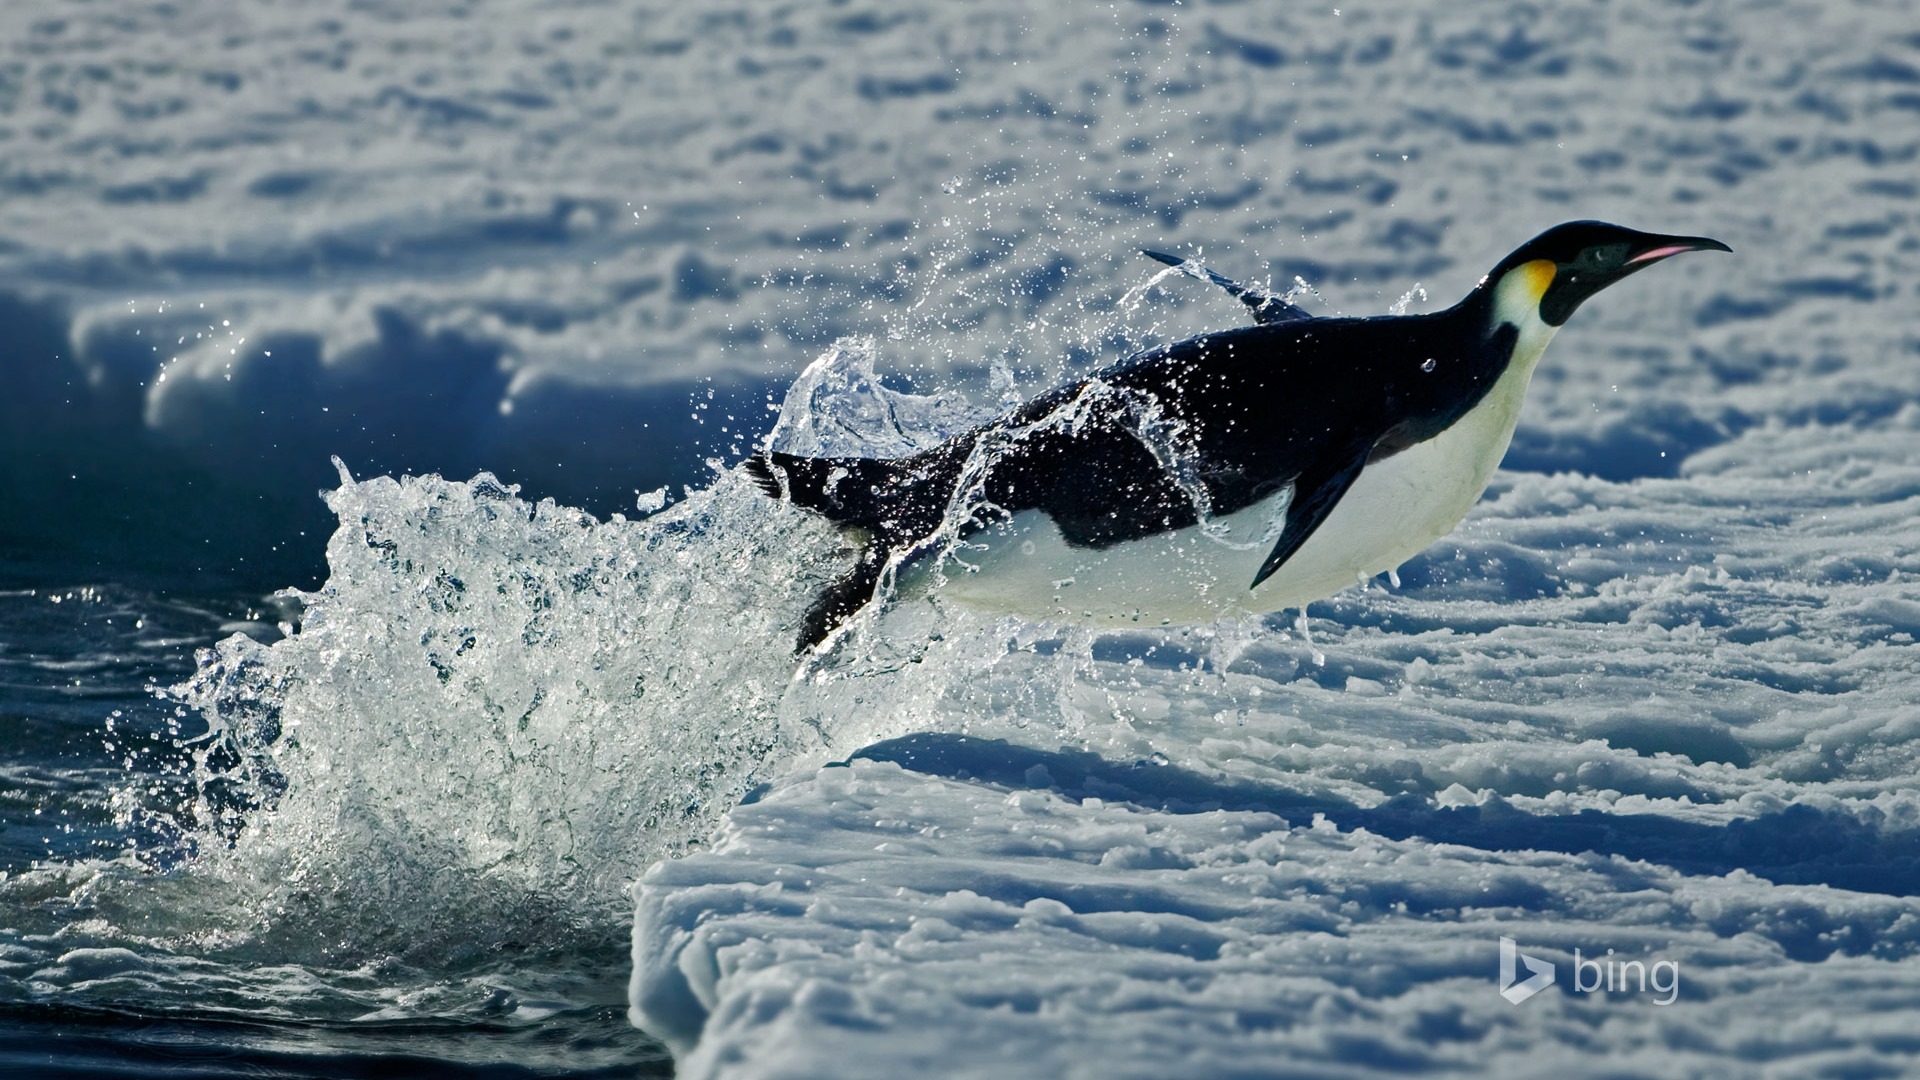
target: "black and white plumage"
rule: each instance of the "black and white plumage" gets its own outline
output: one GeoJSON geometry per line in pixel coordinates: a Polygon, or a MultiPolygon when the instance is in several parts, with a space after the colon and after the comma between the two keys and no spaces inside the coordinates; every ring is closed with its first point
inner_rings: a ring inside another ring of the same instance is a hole
{"type": "Polygon", "coordinates": [[[1316,319],[1282,298],[1238,284],[1172,255],[1148,254],[1222,285],[1250,307],[1257,325],[1207,334],[1140,353],[922,453],[895,460],[757,454],[745,467],[764,490],[847,526],[862,543],[856,564],[817,599],[798,636],[801,650],[816,645],[871,598],[890,565],[904,587],[922,587],[938,573],[942,596],[991,611],[1092,622],[1182,622],[1298,607],[1396,566],[1454,528],[1483,491],[1512,437],[1530,377],[1548,341],[1582,300],[1633,272],[1682,251],[1731,249],[1712,239],[1643,233],[1600,222],[1573,222],[1550,229],[1507,256],[1460,304],[1434,314],[1316,319]]]}

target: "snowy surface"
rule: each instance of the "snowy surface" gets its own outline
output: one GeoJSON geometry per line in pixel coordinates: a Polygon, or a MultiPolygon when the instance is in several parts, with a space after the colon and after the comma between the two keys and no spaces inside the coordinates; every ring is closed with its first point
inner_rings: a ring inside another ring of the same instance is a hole
{"type": "MultiPolygon", "coordinates": [[[[86,787],[138,849],[105,867],[79,857],[0,878],[4,1000],[271,1020],[277,1037],[443,1017],[518,1025],[515,1057],[546,1070],[632,1060],[596,1026],[630,974],[632,1020],[673,1047],[685,1077],[912,1075],[1896,1075],[1920,1070],[1920,651],[1920,14],[1910,2],[1270,4],[226,3],[0,5],[0,486],[0,565],[21,575],[299,586],[207,656],[147,740],[176,752],[157,772],[115,740],[93,772],[7,765],[21,786],[86,787]],[[1586,304],[1546,354],[1504,472],[1463,528],[1381,584],[1313,606],[1309,641],[1285,619],[1104,636],[908,603],[873,614],[824,663],[795,664],[788,627],[844,556],[826,527],[763,499],[728,467],[776,425],[779,439],[889,453],[1140,346],[1243,321],[1240,305],[1133,252],[1197,252],[1234,277],[1309,282],[1309,310],[1366,314],[1449,304],[1518,241],[1576,216],[1721,238],[1737,253],[1675,260],[1586,304]],[[1576,991],[1573,951],[1678,965],[1678,998],[1576,991]],[[1559,967],[1556,987],[1515,1005],[1497,992],[1500,937],[1559,967]]],[[[496,1061],[495,1029],[462,1028],[446,1060],[496,1061]]],[[[9,591],[7,609],[47,621],[39,595],[9,591]]]]}
{"type": "Polygon", "coordinates": [[[1899,1073],[1912,1069],[1914,904],[1823,887],[1778,887],[1743,871],[1689,873],[1616,855],[1526,850],[1561,821],[1519,823],[1507,837],[1475,820],[1458,844],[1400,835],[1432,813],[1265,811],[1246,806],[1313,803],[1280,786],[1230,789],[1227,809],[1183,800],[1220,789],[1203,776],[1168,767],[1091,767],[1064,784],[1054,771],[1083,764],[1075,756],[936,742],[936,762],[1024,762],[1038,788],[966,782],[866,761],[827,771],[735,813],[717,851],[656,870],[642,890],[635,991],[643,1019],[683,1050],[680,1076],[1341,1076],[1403,1071],[1470,1076],[1899,1073]],[[1514,1007],[1495,992],[1500,937],[1557,963],[1566,986],[1572,952],[1677,963],[1679,994],[1548,994],[1514,1007]]]}
{"type": "Polygon", "coordinates": [[[1819,429],[1751,435],[1690,463],[1684,478],[1624,485],[1570,476],[1518,478],[1456,538],[1408,569],[1405,594],[1342,598],[1309,647],[1243,627],[1099,643],[1062,673],[1058,656],[1009,658],[992,677],[1049,689],[1006,721],[975,714],[962,734],[915,734],[867,748],[851,764],[791,778],[733,814],[711,849],[653,869],[641,884],[635,942],[635,1020],[682,1050],[681,1076],[884,1076],[904,1070],[978,1076],[1343,1075],[1402,1069],[1464,1075],[1846,1075],[1911,1072],[1920,1051],[1908,1031],[1920,998],[1920,716],[1912,707],[1920,613],[1919,470],[1911,457],[1920,409],[1872,435],[1819,429]],[[1581,994],[1572,983],[1573,952],[1678,965],[1679,994],[1581,994]],[[1560,966],[1556,989],[1514,1006],[1496,993],[1500,937],[1560,966]]]}

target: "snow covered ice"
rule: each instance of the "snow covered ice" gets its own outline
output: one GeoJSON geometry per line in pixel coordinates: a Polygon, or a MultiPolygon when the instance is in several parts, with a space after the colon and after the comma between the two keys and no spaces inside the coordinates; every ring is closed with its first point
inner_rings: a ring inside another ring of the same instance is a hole
{"type": "Polygon", "coordinates": [[[955,709],[963,734],[918,733],[865,749],[853,763],[791,778],[733,814],[711,849],[654,868],[641,883],[633,970],[636,1019],[681,1049],[684,1075],[890,1075],[901,1069],[984,1075],[1342,1075],[1408,1069],[1499,1075],[1602,1072],[1672,1075],[1777,1067],[1785,1075],[1906,1066],[1920,946],[1920,794],[1915,788],[1913,514],[1920,476],[1910,458],[1919,409],[1872,437],[1818,429],[1750,435],[1696,460],[1680,479],[1624,485],[1569,476],[1518,478],[1455,539],[1411,568],[1404,594],[1344,597],[1318,629],[1324,668],[1300,644],[1238,626],[1098,642],[1075,661],[1019,652],[994,677],[1049,686],[1015,711],[955,709]],[[1678,999],[1572,991],[1573,951],[1678,966],[1678,999]],[[1513,1006],[1495,992],[1500,937],[1561,965],[1559,990],[1513,1006]],[[1757,483],[1756,460],[1788,477],[1757,483]]]}
{"type": "Polygon", "coordinates": [[[0,7],[0,304],[4,670],[78,684],[112,659],[51,660],[54,615],[96,611],[138,689],[177,682],[149,716],[117,719],[100,763],[5,759],[0,1002],[7,1008],[247,1020],[319,1055],[355,1031],[360,1065],[451,1016],[476,1025],[433,1060],[558,1072],[636,1067],[616,1037],[663,1039],[681,1076],[1896,1076],[1920,1071],[1920,320],[1920,14],[1911,3],[1504,4],[664,5],[489,3],[0,7]],[[731,467],[758,443],[895,454],[1142,346],[1244,321],[1242,305],[1134,254],[1150,246],[1286,290],[1315,313],[1432,310],[1541,227],[1577,216],[1724,238],[1736,255],[1664,267],[1584,306],[1545,355],[1503,473],[1461,529],[1383,580],[1311,607],[1307,640],[1288,618],[1106,633],[983,617],[925,598],[871,611],[826,660],[795,662],[788,626],[845,556],[824,524],[760,496],[731,467]],[[125,599],[131,580],[164,594],[217,582],[257,590],[245,619],[125,599]],[[1671,963],[1678,991],[1581,989],[1582,961],[1671,963]],[[1558,975],[1517,1004],[1500,993],[1501,938],[1558,975]],[[68,825],[133,849],[100,863],[33,815],[74,804],[68,825]],[[223,637],[194,672],[146,659],[223,637]]]}

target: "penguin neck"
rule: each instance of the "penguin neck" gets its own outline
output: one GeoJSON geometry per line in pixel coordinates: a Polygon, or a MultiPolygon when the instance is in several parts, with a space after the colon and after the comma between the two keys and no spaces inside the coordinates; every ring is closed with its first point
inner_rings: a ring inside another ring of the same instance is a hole
{"type": "Polygon", "coordinates": [[[1489,381],[1455,423],[1467,421],[1474,434],[1463,436],[1483,446],[1484,460],[1477,458],[1470,470],[1483,484],[1502,455],[1516,427],[1533,372],[1558,328],[1539,317],[1539,298],[1552,279],[1542,268],[1521,266],[1484,281],[1448,313],[1464,336],[1485,342],[1484,360],[1489,381]]]}
{"type": "Polygon", "coordinates": [[[1559,328],[1546,322],[1540,315],[1540,301],[1553,277],[1552,264],[1543,260],[1508,269],[1497,278],[1482,282],[1461,304],[1462,313],[1477,322],[1489,337],[1499,333],[1504,326],[1512,326],[1516,337],[1499,382],[1517,381],[1521,393],[1545,349],[1559,328]]]}

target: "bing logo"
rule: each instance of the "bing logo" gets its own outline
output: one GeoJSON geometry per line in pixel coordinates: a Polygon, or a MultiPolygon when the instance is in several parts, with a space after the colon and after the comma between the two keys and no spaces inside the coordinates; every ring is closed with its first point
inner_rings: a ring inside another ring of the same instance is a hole
{"type": "MultiPolygon", "coordinates": [[[[1653,1004],[1663,1006],[1673,1004],[1679,993],[1679,969],[1676,961],[1615,960],[1613,949],[1606,950],[1605,958],[1587,959],[1577,947],[1573,952],[1572,991],[1581,994],[1604,990],[1610,993],[1658,993],[1666,996],[1653,999],[1653,1004]]],[[[1519,1005],[1555,982],[1556,965],[1521,952],[1514,939],[1503,936],[1500,940],[1499,993],[1512,1004],[1519,1005]],[[1521,977],[1521,968],[1527,972],[1526,978],[1521,977]]]]}
{"type": "Polygon", "coordinates": [[[1555,976],[1555,967],[1552,963],[1532,957],[1520,952],[1514,939],[1503,936],[1500,940],[1500,992],[1510,1003],[1518,1005],[1553,983],[1555,976]],[[1518,967],[1523,962],[1530,974],[1525,980],[1518,980],[1518,967]]]}

